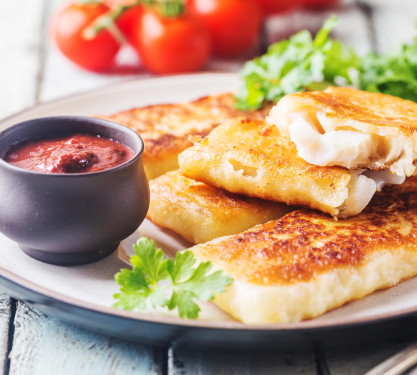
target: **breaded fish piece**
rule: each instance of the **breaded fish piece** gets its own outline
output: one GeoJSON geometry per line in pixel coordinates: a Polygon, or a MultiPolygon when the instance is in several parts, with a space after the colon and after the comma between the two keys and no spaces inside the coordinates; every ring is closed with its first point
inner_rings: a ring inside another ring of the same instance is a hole
{"type": "Polygon", "coordinates": [[[236,318],[246,323],[260,323],[293,322],[315,317],[353,300],[360,299],[378,289],[390,287],[417,274],[417,179],[413,176],[402,185],[386,187],[382,192],[378,192],[364,212],[352,218],[336,221],[321,213],[306,209],[295,211],[279,219],[253,228],[243,233],[215,240],[191,248],[199,261],[211,261],[216,269],[221,269],[234,278],[234,282],[224,293],[216,295],[215,303],[236,318]]]}
{"type": "Polygon", "coordinates": [[[260,111],[241,111],[234,108],[235,100],[232,93],[227,93],[203,97],[194,101],[176,104],[162,104],[128,110],[108,116],[99,116],[99,117],[127,126],[140,134],[145,144],[143,159],[146,174],[149,180],[169,171],[178,168],[177,154],[191,146],[190,136],[205,136],[223,120],[241,116],[259,118],[265,118],[271,107],[267,105],[260,111]]]}
{"type": "Polygon", "coordinates": [[[179,155],[180,170],[185,176],[235,193],[247,195],[263,199],[283,202],[289,205],[299,205],[317,209],[334,216],[345,217],[357,214],[368,204],[377,189],[386,182],[396,183],[392,175],[386,176],[385,171],[372,173],[361,170],[350,171],[340,167],[322,167],[309,164],[298,156],[295,145],[286,138],[279,135],[278,128],[261,120],[232,119],[217,127],[206,137],[179,155]]]}
{"type": "Polygon", "coordinates": [[[342,166],[348,168],[363,168],[371,170],[379,170],[388,169],[394,174],[401,176],[409,176],[416,173],[417,146],[417,103],[388,95],[384,94],[367,92],[350,88],[338,87],[330,87],[324,91],[304,92],[287,95],[273,108],[267,118],[267,122],[278,127],[282,135],[291,139],[297,147],[298,155],[309,163],[321,166],[342,166]]]}
{"type": "Polygon", "coordinates": [[[151,197],[148,218],[156,224],[170,229],[179,234],[192,243],[203,243],[218,237],[239,233],[258,224],[280,217],[294,209],[284,204],[266,201],[234,194],[228,192],[185,177],[177,171],[172,171],[150,181],[150,187],[151,197]]]}

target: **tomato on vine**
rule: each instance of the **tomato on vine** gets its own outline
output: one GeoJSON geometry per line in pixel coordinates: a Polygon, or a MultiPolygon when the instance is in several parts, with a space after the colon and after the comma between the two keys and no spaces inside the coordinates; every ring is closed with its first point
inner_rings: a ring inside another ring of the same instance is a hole
{"type": "Polygon", "coordinates": [[[200,19],[207,26],[212,40],[213,52],[220,56],[228,57],[237,55],[243,52],[256,42],[260,32],[261,22],[261,13],[257,4],[252,0],[189,0],[187,3],[191,13],[200,19]]]}
{"type": "Polygon", "coordinates": [[[113,33],[109,31],[109,28],[103,28],[95,27],[110,10],[106,5],[94,2],[79,3],[75,2],[68,4],[59,11],[55,16],[51,25],[51,34],[61,52],[69,59],[78,65],[88,70],[99,71],[107,69],[112,63],[120,47],[120,42],[117,37],[117,30],[113,33]]]}
{"type": "Polygon", "coordinates": [[[116,25],[122,33],[128,42],[132,44],[133,42],[133,36],[143,13],[143,5],[133,5],[135,6],[130,6],[125,9],[116,17],[115,21],[116,25]]]}
{"type": "Polygon", "coordinates": [[[202,67],[209,58],[211,49],[210,36],[205,26],[196,18],[185,12],[178,12],[178,15],[168,15],[164,16],[159,10],[151,7],[144,7],[143,12],[132,36],[132,44],[136,48],[145,67],[154,73],[167,74],[194,71],[202,67]]]}

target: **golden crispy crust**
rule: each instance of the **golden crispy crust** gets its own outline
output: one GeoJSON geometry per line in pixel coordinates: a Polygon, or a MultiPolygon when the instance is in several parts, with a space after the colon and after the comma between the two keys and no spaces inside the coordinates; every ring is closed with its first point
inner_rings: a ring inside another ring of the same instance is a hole
{"type": "Polygon", "coordinates": [[[150,181],[151,200],[148,216],[153,222],[161,226],[171,229],[193,243],[202,243],[221,236],[229,235],[241,232],[253,226],[282,216],[291,210],[287,205],[280,204],[234,194],[228,192],[185,177],[177,171],[172,171],[150,181]]]}
{"type": "Polygon", "coordinates": [[[191,102],[176,104],[163,104],[137,108],[107,116],[98,116],[100,117],[127,126],[140,134],[145,144],[145,150],[143,157],[147,176],[151,179],[178,167],[177,154],[192,145],[189,136],[205,136],[224,119],[241,116],[259,118],[264,118],[271,108],[267,104],[262,110],[244,112],[234,108],[235,101],[232,93],[226,93],[217,95],[203,97],[191,102]]]}
{"type": "Polygon", "coordinates": [[[389,128],[410,135],[417,130],[417,104],[411,101],[384,94],[368,92],[345,87],[329,87],[324,91],[306,92],[291,94],[290,96],[296,98],[303,104],[317,108],[317,110],[324,110],[327,117],[341,121],[356,121],[365,123],[379,127],[389,128]]]}
{"type": "Polygon", "coordinates": [[[287,139],[280,136],[278,129],[262,120],[253,120],[240,118],[227,121],[215,129],[205,138],[179,155],[179,161],[181,172],[188,177],[237,193],[265,199],[284,202],[288,204],[308,206],[336,216],[340,211],[336,208],[344,203],[348,193],[347,186],[352,177],[346,169],[338,167],[321,167],[309,164],[298,156],[295,146],[287,139]]]}
{"type": "Polygon", "coordinates": [[[330,272],[338,268],[357,267],[379,252],[388,251],[395,255],[396,251],[405,250],[410,251],[417,255],[417,247],[415,239],[417,238],[417,178],[412,177],[404,185],[388,187],[376,194],[371,203],[362,213],[351,218],[335,221],[323,214],[308,209],[295,211],[278,220],[257,226],[243,233],[232,236],[217,243],[203,245],[195,249],[199,258],[210,259],[219,267],[238,280],[260,285],[283,285],[305,281],[311,281],[319,275],[330,272]]]}
{"type": "Polygon", "coordinates": [[[217,294],[213,302],[236,318],[247,323],[262,323],[293,322],[318,316],[347,302],[364,297],[378,289],[390,287],[417,274],[417,179],[413,178],[402,185],[389,187],[376,195],[371,204],[364,212],[350,219],[335,221],[325,215],[306,209],[293,212],[278,220],[257,226],[241,234],[222,238],[191,248],[199,261],[210,260],[216,269],[222,269],[234,278],[233,284],[223,293],[217,294]]]}

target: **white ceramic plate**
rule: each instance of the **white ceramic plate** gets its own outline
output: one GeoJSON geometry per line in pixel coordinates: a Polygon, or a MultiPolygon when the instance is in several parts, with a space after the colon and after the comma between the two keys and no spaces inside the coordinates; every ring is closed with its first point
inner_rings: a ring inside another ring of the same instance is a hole
{"type": "MultiPolygon", "coordinates": [[[[202,319],[195,321],[160,315],[136,314],[111,308],[113,301],[112,296],[118,289],[113,277],[125,264],[114,254],[101,261],[82,266],[62,267],[45,264],[32,259],[25,255],[14,242],[0,235],[0,281],[10,294],[34,305],[41,310],[82,326],[104,333],[152,343],[167,343],[175,339],[189,344],[202,343],[206,345],[233,344],[238,346],[247,345],[275,344],[287,347],[311,339],[339,338],[343,340],[349,338],[360,339],[370,330],[387,334],[391,327],[397,332],[403,327],[409,328],[414,321],[413,317],[417,312],[417,277],[392,288],[377,292],[359,301],[355,301],[313,320],[293,324],[243,325],[210,304],[203,306],[202,319]]],[[[201,74],[134,80],[115,84],[93,91],[41,104],[0,121],[0,130],[18,122],[35,117],[58,115],[83,115],[108,114],[117,111],[151,104],[191,100],[205,95],[234,90],[239,82],[234,74],[208,74],[201,74]]],[[[169,252],[186,247],[187,243],[168,231],[163,231],[146,220],[138,231],[123,243],[128,252],[129,244],[141,234],[157,238],[159,245],[169,252]]]]}

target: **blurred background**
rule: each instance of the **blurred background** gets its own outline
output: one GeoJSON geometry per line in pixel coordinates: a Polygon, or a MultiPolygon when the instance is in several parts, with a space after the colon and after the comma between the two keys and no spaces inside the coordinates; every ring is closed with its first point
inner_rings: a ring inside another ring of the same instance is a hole
{"type": "MultiPolygon", "coordinates": [[[[186,13],[198,18],[196,22],[165,30],[170,38],[162,42],[151,40],[166,25],[157,18],[148,15],[147,21],[137,26],[136,19],[144,16],[139,12],[120,12],[122,6],[130,3],[110,0],[94,5],[101,8],[99,15],[110,12],[111,24],[119,27],[110,38],[101,41],[99,46],[89,47],[84,51],[71,46],[75,24],[83,21],[80,11],[71,14],[68,1],[62,0],[0,1],[0,117],[6,116],[30,105],[73,93],[96,88],[119,80],[173,73],[171,59],[183,49],[182,40],[195,38],[203,24],[209,29],[211,39],[217,31],[217,45],[230,38],[230,45],[220,46],[220,51],[204,50],[204,37],[193,41],[197,46],[192,57],[184,56],[173,69],[179,71],[239,71],[245,61],[264,52],[269,45],[302,29],[317,31],[330,14],[336,13],[341,20],[332,35],[355,47],[360,55],[372,50],[383,52],[403,43],[410,43],[416,34],[417,0],[297,0],[293,1],[275,0],[248,0],[260,10],[259,14],[247,5],[242,7],[246,0],[239,0],[228,9],[221,9],[229,0],[218,0],[214,15],[207,14],[213,4],[212,0],[186,0],[186,13]],[[69,57],[111,60],[98,72],[84,69],[63,55],[62,49],[69,57]],[[240,13],[241,20],[236,26],[230,19],[231,15],[240,13]],[[126,41],[120,49],[114,38],[126,41]],[[147,62],[143,62],[138,53],[143,53],[147,62]],[[110,56],[99,55],[104,51],[110,56]],[[162,60],[166,65],[157,66],[162,60]],[[235,40],[242,36],[247,40],[235,40]],[[114,16],[117,12],[122,13],[119,17],[114,16]],[[58,49],[56,41],[62,44],[58,49]]],[[[170,14],[171,22],[178,10],[178,1],[172,0],[168,7],[160,12],[170,14]]],[[[108,21],[108,17],[103,17],[89,28],[90,35],[108,21]]],[[[78,6],[93,6],[90,1],[82,1],[78,6]]],[[[96,14],[83,15],[93,20],[96,14]]]]}

